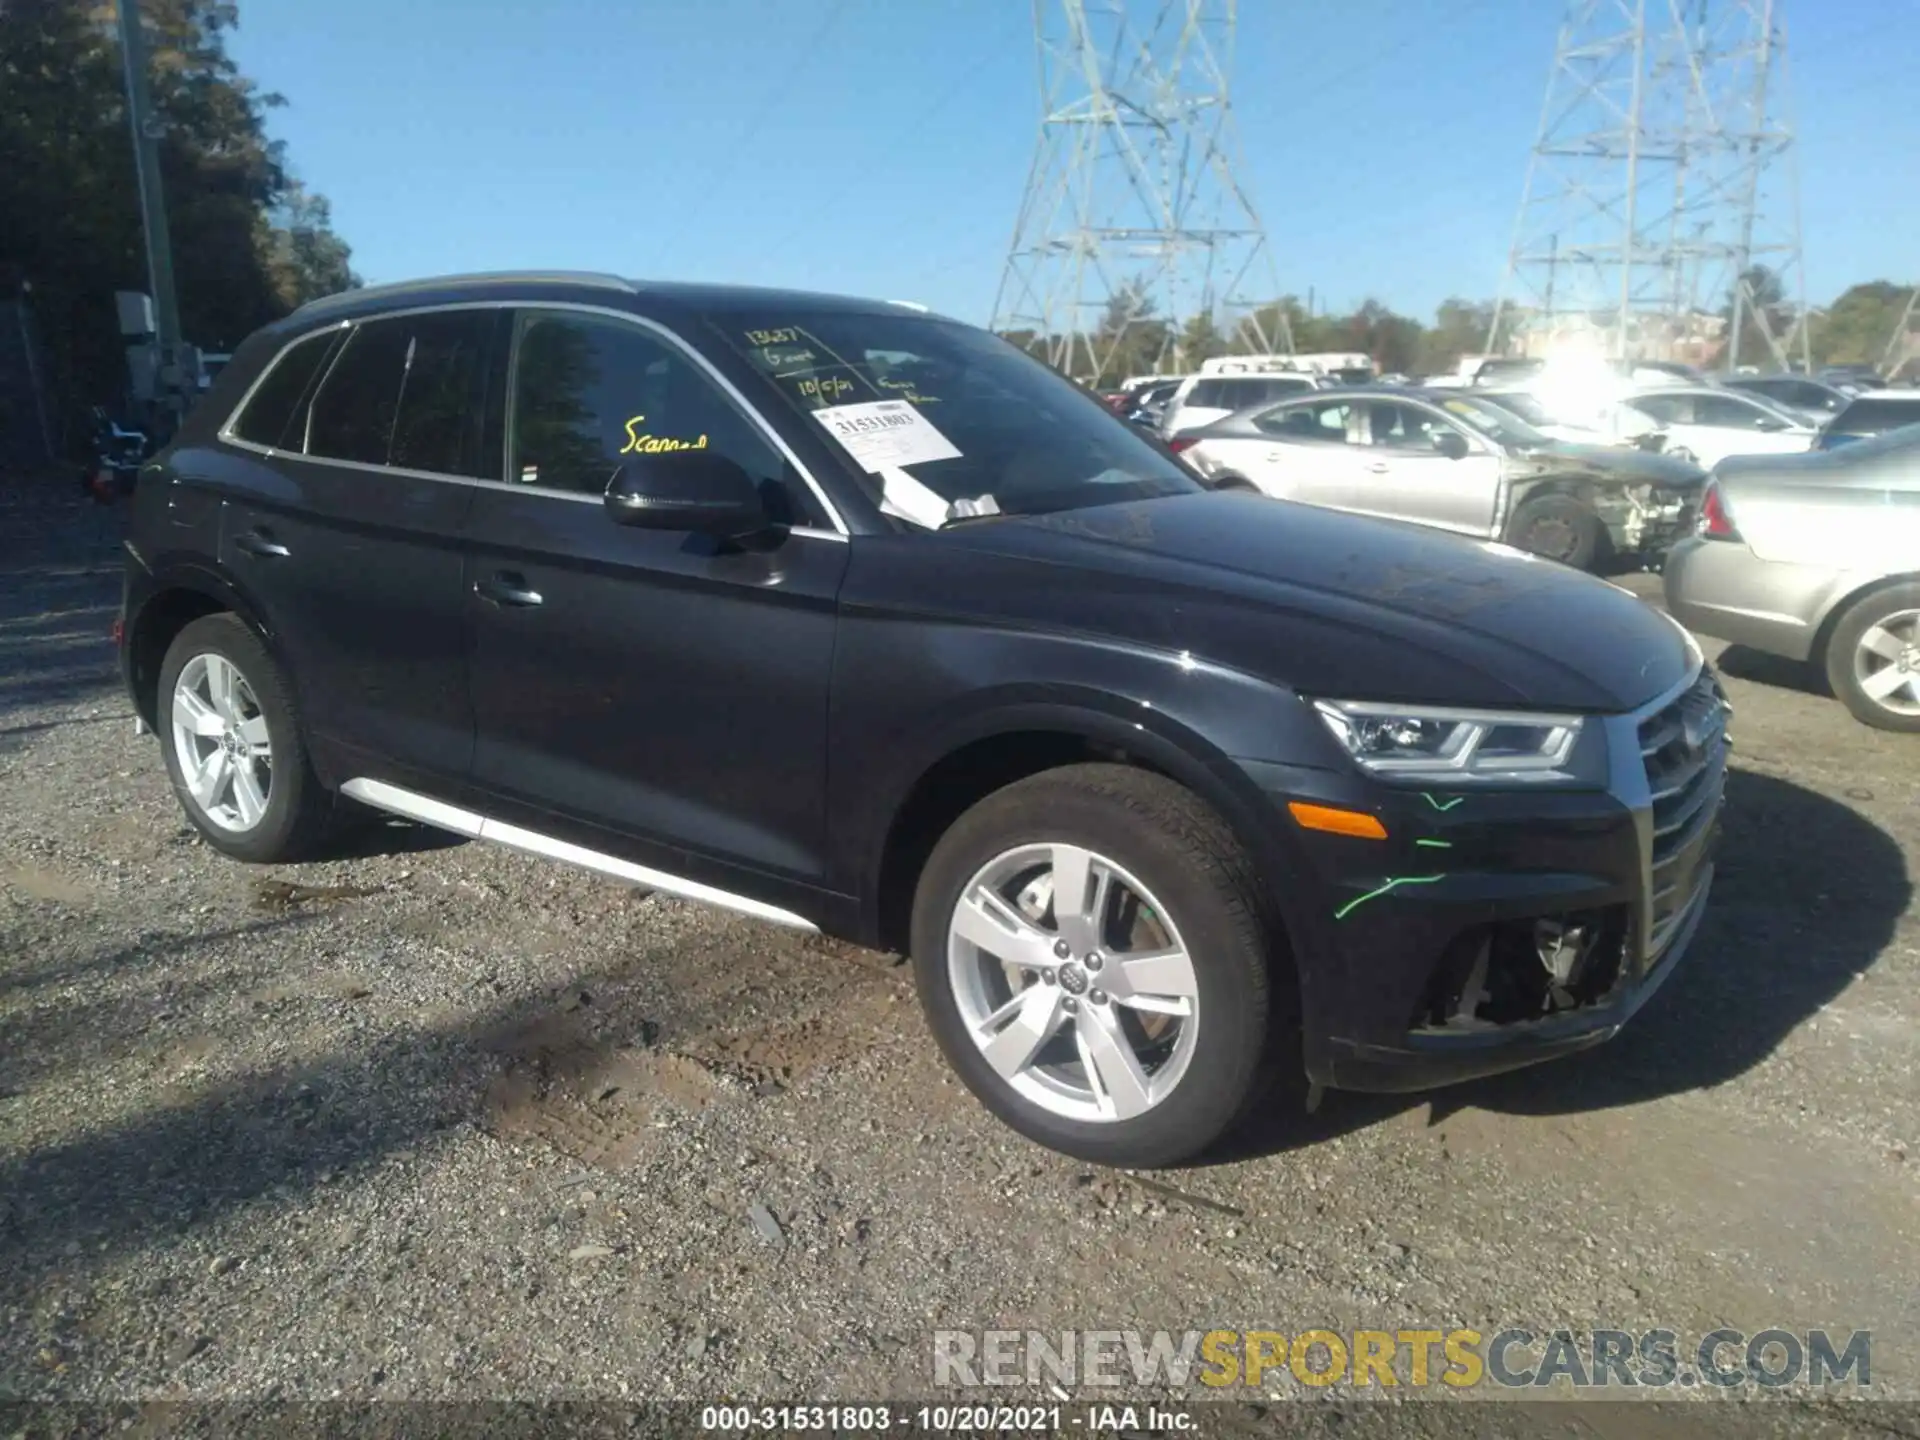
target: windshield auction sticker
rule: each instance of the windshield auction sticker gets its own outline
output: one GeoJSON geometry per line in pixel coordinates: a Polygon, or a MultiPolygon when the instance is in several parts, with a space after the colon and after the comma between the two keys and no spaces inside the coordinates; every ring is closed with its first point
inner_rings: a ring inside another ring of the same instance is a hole
{"type": "Polygon", "coordinates": [[[910,403],[903,400],[887,400],[822,408],[812,414],[848,451],[869,474],[921,463],[960,457],[960,451],[910,403]]]}

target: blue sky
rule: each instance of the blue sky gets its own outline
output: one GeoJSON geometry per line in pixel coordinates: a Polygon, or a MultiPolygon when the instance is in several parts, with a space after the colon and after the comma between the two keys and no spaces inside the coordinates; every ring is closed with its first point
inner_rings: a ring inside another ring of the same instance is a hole
{"type": "MultiPolygon", "coordinates": [[[[778,284],[919,300],[965,320],[987,320],[1037,132],[1036,68],[1027,0],[326,0],[324,25],[311,0],[244,0],[231,49],[245,72],[290,101],[269,118],[300,177],[333,201],[335,222],[370,282],[497,267],[581,268],[660,278],[778,284]]],[[[1499,286],[1561,9],[1555,0],[1242,0],[1234,94],[1248,186],[1274,242],[1284,288],[1342,309],[1369,295],[1423,317],[1446,295],[1491,296],[1499,286]]],[[[1920,111],[1905,86],[1920,39],[1920,0],[1782,0],[1789,24],[1809,297],[1820,302],[1857,279],[1920,279],[1920,111]]]]}

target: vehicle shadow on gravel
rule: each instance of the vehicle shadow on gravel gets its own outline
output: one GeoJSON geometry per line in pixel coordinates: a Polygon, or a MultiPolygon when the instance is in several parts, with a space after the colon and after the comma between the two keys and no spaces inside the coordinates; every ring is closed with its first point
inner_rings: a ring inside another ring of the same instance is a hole
{"type": "MultiPolygon", "coordinates": [[[[479,1077],[496,1067],[487,1037],[519,1031],[553,1016],[556,999],[550,994],[501,1004],[437,1025],[410,1026],[303,1064],[281,1066],[210,1084],[175,1103],[159,1103],[124,1122],[76,1134],[30,1151],[0,1152],[0,1310],[19,1303],[52,1274],[91,1271],[119,1256],[162,1245],[243,1209],[280,1204],[373,1171],[397,1151],[415,1151],[452,1126],[474,1118],[479,1077]]],[[[36,1046],[59,1048],[62,1035],[46,1028],[31,1038],[36,1046]]],[[[0,1095],[0,1122],[22,1094],[0,1095]]],[[[598,990],[595,976],[574,982],[598,990]]]]}
{"type": "Polygon", "coordinates": [[[1287,1151],[1372,1125],[1410,1108],[1432,1105],[1432,1124],[1467,1107],[1519,1115],[1571,1114],[1631,1105],[1723,1084],[1764,1062],[1785,1038],[1873,965],[1889,943],[1914,894],[1903,851],[1895,839],[1843,804],[1780,779],[1735,769],[1729,773],[1725,827],[1709,909],[1680,967],[1617,1037],[1595,1048],[1551,1063],[1445,1089],[1400,1097],[1329,1092],[1317,1114],[1304,1117],[1291,1107],[1256,1121],[1209,1160],[1217,1164],[1287,1151]]]}
{"type": "Polygon", "coordinates": [[[1819,667],[1737,645],[1728,645],[1714,664],[1725,675],[1774,688],[1785,689],[1831,699],[1831,692],[1819,667]]]}
{"type": "Polygon", "coordinates": [[[94,699],[117,701],[121,698],[116,657],[108,633],[116,607],[96,605],[16,619],[0,625],[0,735],[14,733],[9,721],[21,711],[94,699]]]}

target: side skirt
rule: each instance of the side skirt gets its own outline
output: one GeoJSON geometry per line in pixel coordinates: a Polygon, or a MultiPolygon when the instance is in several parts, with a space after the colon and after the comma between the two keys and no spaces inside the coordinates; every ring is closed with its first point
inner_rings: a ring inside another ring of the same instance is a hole
{"type": "Polygon", "coordinates": [[[750,898],[650,868],[466,810],[386,782],[357,777],[342,784],[340,792],[362,804],[471,838],[492,842],[522,852],[570,864],[634,885],[643,886],[805,932],[817,932],[817,925],[797,914],[750,898]]]}

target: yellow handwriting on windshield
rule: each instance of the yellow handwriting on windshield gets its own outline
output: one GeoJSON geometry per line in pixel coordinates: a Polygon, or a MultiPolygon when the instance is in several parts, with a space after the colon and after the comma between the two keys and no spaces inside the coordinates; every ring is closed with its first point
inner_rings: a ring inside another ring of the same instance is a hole
{"type": "Polygon", "coordinates": [[[938,397],[925,396],[918,393],[914,382],[907,380],[895,380],[882,377],[877,380],[878,386],[900,393],[906,400],[917,405],[922,405],[939,403],[938,397]]]}
{"type": "Polygon", "coordinates": [[[831,402],[846,394],[853,392],[855,388],[851,382],[839,377],[802,379],[796,388],[803,397],[831,402]]]}
{"type": "Polygon", "coordinates": [[[656,436],[642,432],[641,427],[646,423],[644,415],[636,415],[625,421],[626,443],[618,453],[653,454],[684,450],[708,448],[708,436],[703,433],[694,441],[672,437],[656,436]]]}

